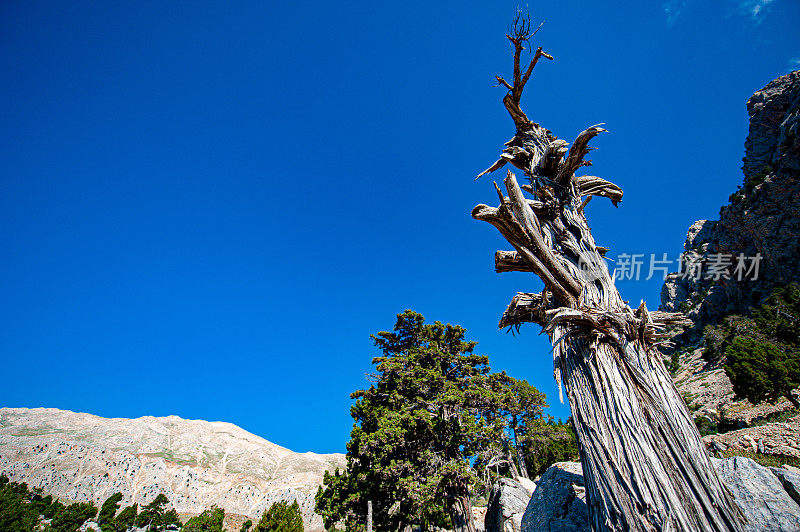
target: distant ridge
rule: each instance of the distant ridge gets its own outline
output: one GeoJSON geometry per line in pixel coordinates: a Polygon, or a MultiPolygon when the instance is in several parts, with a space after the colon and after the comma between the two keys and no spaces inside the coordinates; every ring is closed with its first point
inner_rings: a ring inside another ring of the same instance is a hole
{"type": "Polygon", "coordinates": [[[104,418],[94,415],[50,408],[0,408],[0,470],[13,480],[26,482],[32,488],[37,487],[62,499],[100,503],[115,492],[123,492],[122,505],[149,503],[158,493],[164,493],[180,514],[194,515],[213,505],[224,508],[227,512],[256,518],[275,501],[299,501],[307,530],[323,530],[321,518],[314,513],[314,495],[325,471],[345,467],[344,454],[296,453],[246,431],[231,423],[183,419],[179,417],[104,418]]]}

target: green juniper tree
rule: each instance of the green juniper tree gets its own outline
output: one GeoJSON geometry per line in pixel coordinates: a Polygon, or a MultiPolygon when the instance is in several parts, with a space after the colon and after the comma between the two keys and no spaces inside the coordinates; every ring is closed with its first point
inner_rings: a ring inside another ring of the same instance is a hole
{"type": "Polygon", "coordinates": [[[759,341],[755,339],[741,336],[734,338],[725,351],[727,359],[726,371],[731,379],[734,391],[737,396],[746,398],[755,404],[765,401],[775,402],[783,398],[788,399],[795,408],[800,408],[800,402],[791,392],[800,386],[800,351],[787,352],[779,348],[775,343],[759,341]]]}
{"type": "Polygon", "coordinates": [[[543,409],[547,407],[546,396],[525,380],[517,380],[509,377],[507,397],[505,403],[506,407],[504,412],[508,418],[508,425],[517,459],[519,473],[526,478],[530,478],[521,439],[525,434],[529,425],[541,419],[543,414],[543,409]]]}
{"type": "Polygon", "coordinates": [[[29,494],[27,485],[23,483],[11,482],[6,475],[0,475],[0,530],[10,532],[27,532],[34,530],[39,519],[39,513],[29,502],[29,494]]]}
{"type": "Polygon", "coordinates": [[[116,513],[119,507],[119,504],[123,497],[121,492],[117,492],[107,498],[101,507],[98,517],[97,522],[103,532],[116,532],[115,519],[116,513]]]}
{"type": "Polygon", "coordinates": [[[135,523],[138,516],[138,503],[135,503],[131,506],[125,507],[117,516],[115,519],[115,525],[117,529],[123,531],[134,526],[135,523]]]}
{"type": "Polygon", "coordinates": [[[715,326],[707,326],[704,332],[705,346],[704,357],[713,362],[725,361],[724,368],[732,383],[734,392],[738,397],[748,399],[754,404],[765,401],[775,402],[783,398],[788,399],[796,408],[800,408],[800,401],[792,392],[800,386],[800,285],[793,283],[777,288],[749,316],[733,315],[726,317],[722,324],[715,326]]]}
{"type": "Polygon", "coordinates": [[[551,415],[547,420],[541,419],[527,420],[520,436],[520,444],[524,451],[531,476],[535,477],[541,474],[553,463],[564,461],[574,461],[579,459],[579,451],[576,437],[570,422],[555,421],[551,415]]]}
{"type": "Polygon", "coordinates": [[[225,515],[224,509],[217,507],[213,507],[210,509],[206,510],[199,515],[191,518],[185,523],[181,529],[182,532],[223,532],[223,523],[225,515]]]}
{"type": "Polygon", "coordinates": [[[304,532],[303,522],[299,504],[295,500],[291,505],[284,501],[280,501],[275,503],[264,513],[252,532],[304,532]]]}
{"type": "Polygon", "coordinates": [[[350,410],[355,422],[347,448],[347,470],[324,476],[325,487],[317,493],[317,509],[328,527],[342,521],[349,530],[360,530],[366,518],[368,500],[373,502],[374,530],[396,530],[414,526],[425,528],[442,527],[463,531],[474,531],[469,489],[478,479],[470,463],[488,443],[499,441],[506,426],[502,413],[508,390],[504,385],[508,376],[489,373],[488,357],[472,353],[477,342],[465,341],[465,328],[440,323],[426,324],[422,315],[409,310],[398,315],[394,330],[371,336],[383,355],[372,360],[376,367],[372,387],[351,394],[356,401],[350,410]]]}
{"type": "Polygon", "coordinates": [[[147,527],[150,532],[162,532],[172,525],[177,526],[181,524],[176,511],[171,507],[168,511],[169,499],[161,492],[152,502],[143,507],[135,519],[136,527],[143,528],[147,527]]]}
{"type": "Polygon", "coordinates": [[[65,507],[55,515],[50,523],[49,528],[50,532],[76,532],[80,526],[87,521],[94,518],[97,514],[99,510],[91,503],[84,502],[80,503],[75,503],[65,507]]]}

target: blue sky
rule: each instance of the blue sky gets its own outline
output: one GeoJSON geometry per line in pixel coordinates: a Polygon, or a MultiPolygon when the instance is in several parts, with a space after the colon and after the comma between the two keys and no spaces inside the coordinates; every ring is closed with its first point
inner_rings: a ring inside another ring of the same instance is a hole
{"type": "MultiPolygon", "coordinates": [[[[499,316],[515,292],[541,289],[532,275],[493,273],[493,251],[508,248],[493,228],[469,218],[473,205],[497,201],[490,180],[472,178],[493,161],[514,130],[492,77],[510,73],[510,49],[503,35],[517,5],[511,2],[6,2],[0,8],[0,237],[3,253],[0,263],[0,406],[56,407],[115,417],[166,415],[229,421],[295,451],[342,452],[351,427],[349,393],[364,386],[374,349],[368,335],[392,327],[396,313],[412,307],[430,319],[462,324],[495,368],[532,382],[548,395],[554,416],[567,417],[568,406],[558,404],[549,346],[533,325],[515,337],[495,329],[499,316]]],[[[596,139],[592,172],[620,184],[626,195],[618,210],[599,198],[587,208],[597,241],[616,252],[678,254],[687,228],[696,219],[713,218],[741,179],[740,165],[747,128],[745,102],[755,89],[800,65],[800,4],[790,0],[659,2],[566,2],[531,4],[533,19],[546,21],[536,41],[556,58],[537,67],[523,103],[528,115],[570,142],[583,128],[603,121],[611,132],[596,139]]],[[[618,283],[626,300],[658,306],[660,281],[618,283]]]]}

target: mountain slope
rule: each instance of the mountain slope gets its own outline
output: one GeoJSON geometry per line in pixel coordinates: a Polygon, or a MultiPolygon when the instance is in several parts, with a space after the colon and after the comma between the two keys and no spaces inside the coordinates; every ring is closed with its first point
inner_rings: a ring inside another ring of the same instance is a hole
{"type": "MultiPolygon", "coordinates": [[[[684,311],[695,323],[690,329],[674,338],[675,347],[671,354],[676,386],[701,424],[720,428],[743,427],[791,409],[789,401],[754,405],[735,397],[732,384],[724,368],[725,358],[704,356],[704,329],[732,315],[746,315],[777,287],[800,281],[800,120],[800,71],[794,71],[770,82],[747,101],[750,122],[743,163],[743,183],[730,197],[730,203],[720,208],[720,220],[699,220],[689,228],[682,255],[683,264],[702,264],[704,268],[721,256],[729,257],[734,266],[739,254],[749,257],[761,256],[757,278],[746,276],[740,280],[729,270],[730,278],[711,278],[673,273],[668,275],[661,292],[662,310],[684,311]]],[[[732,433],[729,439],[736,437],[736,444],[749,449],[762,438],[764,448],[776,454],[800,457],[800,444],[796,438],[787,437],[784,431],[800,431],[800,416],[777,426],[732,433]]],[[[692,271],[684,265],[684,272],[692,271]]]]}
{"type": "Polygon", "coordinates": [[[38,487],[61,498],[79,501],[93,500],[97,505],[118,490],[124,494],[122,505],[148,503],[159,493],[165,493],[180,514],[196,514],[215,504],[228,512],[256,518],[277,500],[298,501],[302,508],[307,529],[321,530],[321,519],[313,513],[313,497],[325,471],[344,467],[345,461],[343,454],[296,453],[252,434],[230,423],[182,419],[178,417],[144,417],[136,419],[107,418],[55,409],[0,408],[0,472],[6,473],[12,480],[25,481],[32,487],[38,487]]]}

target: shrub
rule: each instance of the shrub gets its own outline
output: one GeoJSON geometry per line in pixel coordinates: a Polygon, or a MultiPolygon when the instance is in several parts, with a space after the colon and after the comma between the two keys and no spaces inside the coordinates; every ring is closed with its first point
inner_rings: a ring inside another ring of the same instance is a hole
{"type": "Polygon", "coordinates": [[[541,420],[531,423],[521,440],[529,473],[532,478],[541,474],[554,463],[564,461],[571,461],[579,459],[579,455],[576,437],[570,422],[555,421],[551,416],[547,421],[541,420]]]}
{"type": "Polygon", "coordinates": [[[253,532],[304,532],[302,516],[297,501],[295,501],[290,505],[285,501],[280,501],[273,504],[262,516],[259,522],[256,526],[253,532]]]}
{"type": "Polygon", "coordinates": [[[785,352],[772,343],[759,341],[748,337],[736,337],[726,349],[727,363],[725,367],[737,396],[746,398],[755,404],[766,401],[775,402],[782,397],[789,399],[796,407],[800,407],[796,398],[791,395],[792,390],[800,386],[800,357],[797,351],[790,354],[785,352]]]}
{"type": "Polygon", "coordinates": [[[79,527],[86,521],[94,518],[98,514],[98,509],[91,503],[74,503],[66,507],[55,515],[50,524],[50,529],[53,532],[76,532],[79,527]]]}
{"type": "Polygon", "coordinates": [[[217,507],[213,507],[203,512],[199,515],[191,518],[183,526],[181,530],[184,532],[223,532],[223,523],[225,514],[224,509],[217,507]]]}

